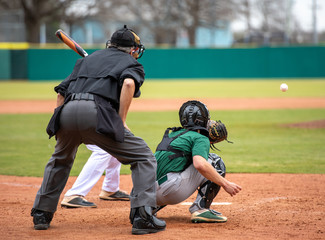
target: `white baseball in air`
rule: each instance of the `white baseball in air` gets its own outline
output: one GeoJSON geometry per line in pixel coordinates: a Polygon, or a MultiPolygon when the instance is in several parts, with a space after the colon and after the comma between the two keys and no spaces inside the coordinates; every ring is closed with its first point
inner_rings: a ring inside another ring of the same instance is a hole
{"type": "Polygon", "coordinates": [[[288,89],[288,85],[286,83],[282,83],[280,86],[280,90],[283,92],[286,92],[288,89]]]}

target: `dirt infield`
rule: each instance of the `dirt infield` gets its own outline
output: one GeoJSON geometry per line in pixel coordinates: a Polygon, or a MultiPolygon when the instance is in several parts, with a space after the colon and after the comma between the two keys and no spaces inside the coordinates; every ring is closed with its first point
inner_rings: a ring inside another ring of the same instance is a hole
{"type": "MultiPolygon", "coordinates": [[[[190,222],[189,206],[180,204],[168,206],[159,212],[158,216],[166,221],[167,227],[165,231],[155,234],[140,236],[131,235],[131,225],[128,220],[129,208],[129,202],[119,202],[103,201],[98,198],[103,178],[99,181],[87,196],[88,200],[97,203],[98,209],[68,209],[59,207],[54,217],[50,228],[46,231],[34,231],[30,211],[36,193],[41,183],[42,178],[0,176],[1,206],[0,229],[2,239],[165,239],[273,239],[325,239],[325,175],[283,174],[228,174],[227,178],[231,181],[240,183],[243,188],[242,192],[235,197],[231,197],[222,189],[215,200],[215,205],[211,207],[228,217],[228,222],[220,224],[194,224],[190,222]]],[[[121,175],[120,188],[130,191],[132,184],[130,175],[121,175]]],[[[71,187],[76,177],[70,177],[64,192],[71,187]]],[[[193,201],[195,197],[193,194],[187,202],[193,201]]]]}
{"type": "MultiPolygon", "coordinates": [[[[98,209],[66,209],[59,206],[48,231],[34,231],[30,211],[37,191],[43,178],[29,177],[0,176],[0,210],[0,225],[1,239],[165,239],[273,239],[325,239],[325,174],[228,174],[226,178],[241,185],[244,189],[236,197],[231,197],[222,189],[216,198],[212,208],[223,213],[228,218],[228,222],[221,224],[191,224],[188,210],[190,202],[196,198],[194,194],[184,203],[168,206],[158,213],[158,217],[164,219],[167,224],[166,230],[160,233],[141,236],[131,235],[131,225],[128,219],[130,206],[128,202],[119,202],[103,201],[98,198],[103,178],[94,187],[87,196],[88,200],[97,203],[98,209]]],[[[210,110],[223,109],[256,109],[295,108],[325,108],[325,98],[291,98],[289,99],[199,99],[205,102],[210,110]]],[[[0,113],[46,113],[53,112],[55,101],[0,101],[0,113]]],[[[185,99],[163,100],[140,100],[136,99],[131,106],[131,111],[160,110],[176,110],[183,103],[185,99]]],[[[130,192],[132,187],[131,175],[121,175],[120,188],[130,192]]],[[[317,122],[301,123],[293,127],[325,127],[325,121],[315,121],[317,122]]],[[[70,177],[64,193],[72,186],[77,177],[70,177]]]]}

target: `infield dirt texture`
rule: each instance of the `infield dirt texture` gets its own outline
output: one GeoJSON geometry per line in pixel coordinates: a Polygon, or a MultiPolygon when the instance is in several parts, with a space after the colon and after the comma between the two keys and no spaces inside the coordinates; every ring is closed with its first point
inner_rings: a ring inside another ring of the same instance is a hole
{"type": "MultiPolygon", "coordinates": [[[[1,239],[160,239],[255,239],[325,239],[325,174],[227,174],[226,178],[241,185],[243,189],[237,196],[231,197],[222,189],[215,199],[212,208],[223,213],[228,218],[228,222],[220,224],[191,224],[188,210],[189,206],[182,204],[167,206],[158,213],[158,217],[163,219],[168,223],[165,231],[155,234],[137,236],[131,235],[131,225],[129,221],[129,202],[115,202],[99,200],[98,195],[100,191],[103,177],[87,195],[88,200],[96,203],[99,208],[91,209],[66,209],[59,206],[48,231],[34,231],[30,212],[35,196],[43,178],[29,177],[0,176],[1,205],[0,224],[1,239]]],[[[261,99],[257,101],[246,102],[242,99],[238,100],[224,100],[202,99],[207,105],[232,109],[309,108],[325,108],[325,98],[291,98],[289,99],[261,99]]],[[[39,106],[35,100],[32,104],[21,101],[0,101],[1,112],[14,113],[41,112],[52,112],[55,102],[42,101],[39,106]],[[4,106],[11,106],[16,106],[9,108],[5,111],[4,106]]],[[[131,107],[131,111],[144,110],[136,108],[137,105],[149,110],[149,103],[153,104],[155,109],[170,110],[171,106],[178,106],[178,102],[171,104],[167,101],[183,101],[182,99],[161,101],[162,105],[150,100],[143,102],[138,98],[131,107]]],[[[131,191],[132,184],[130,175],[121,175],[120,189],[131,191]]],[[[316,123],[305,123],[298,127],[325,127],[324,120],[316,123]]],[[[77,177],[70,177],[63,194],[72,186],[77,177]]],[[[190,202],[195,199],[196,193],[185,201],[190,202]]]]}

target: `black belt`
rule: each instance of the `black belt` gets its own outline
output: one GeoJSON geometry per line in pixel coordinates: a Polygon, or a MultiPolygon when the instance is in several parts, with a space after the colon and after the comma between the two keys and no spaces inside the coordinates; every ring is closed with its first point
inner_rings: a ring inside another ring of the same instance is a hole
{"type": "Polygon", "coordinates": [[[73,93],[71,97],[71,101],[74,100],[90,100],[94,101],[94,95],[89,93],[73,93]]]}

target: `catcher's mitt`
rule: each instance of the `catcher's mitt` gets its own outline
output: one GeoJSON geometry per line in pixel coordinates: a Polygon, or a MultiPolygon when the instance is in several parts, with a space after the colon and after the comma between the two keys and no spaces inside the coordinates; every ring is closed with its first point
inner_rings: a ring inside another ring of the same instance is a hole
{"type": "Polygon", "coordinates": [[[208,124],[209,138],[211,146],[212,149],[216,149],[218,150],[214,145],[214,144],[222,141],[225,140],[228,142],[232,143],[233,142],[228,141],[227,138],[228,135],[226,127],[219,119],[219,121],[209,120],[208,124]]]}

